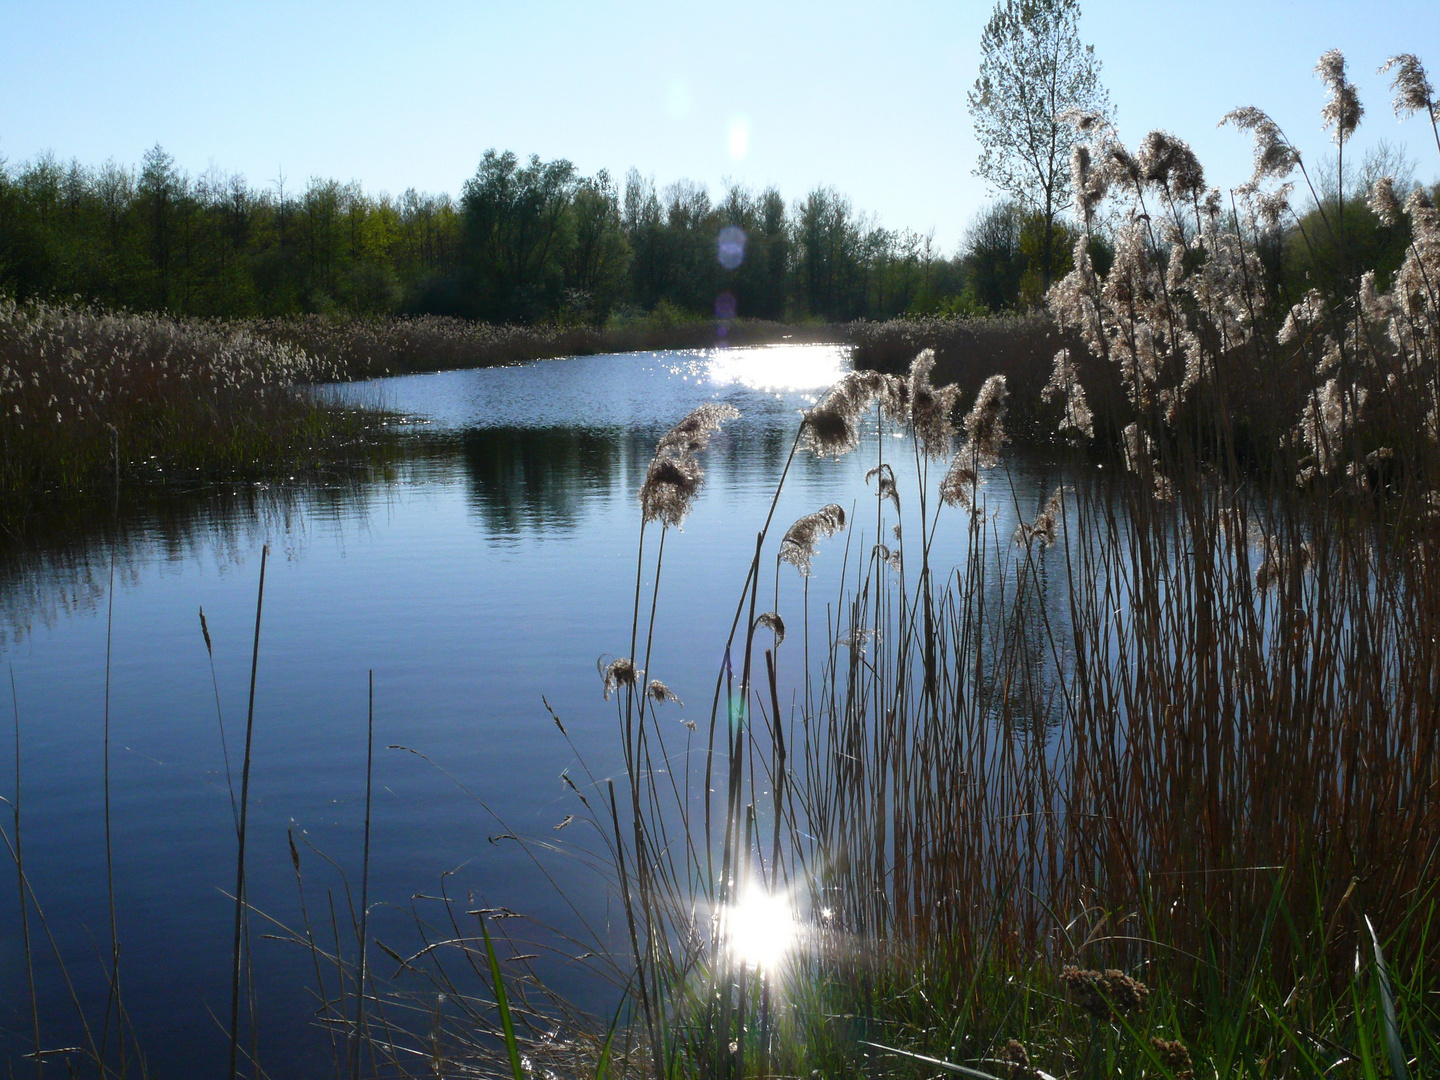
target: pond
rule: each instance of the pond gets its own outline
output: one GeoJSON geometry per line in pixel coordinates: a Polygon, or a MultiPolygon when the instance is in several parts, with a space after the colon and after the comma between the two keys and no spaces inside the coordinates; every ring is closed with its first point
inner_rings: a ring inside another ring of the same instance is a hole
{"type": "MultiPolygon", "coordinates": [[[[30,906],[28,962],[14,873],[0,892],[0,1044],[13,1070],[33,1044],[28,970],[33,966],[44,1046],[60,1048],[103,1038],[110,947],[104,770],[108,663],[110,838],[122,999],[151,1076],[220,1075],[227,1062],[236,847],[230,784],[239,786],[262,550],[268,544],[256,674],[247,871],[257,1048],[261,1064],[287,1077],[332,1073],[332,1037],[318,1021],[317,977],[335,981],[294,938],[306,930],[353,956],[363,840],[369,686],[373,672],[374,751],[368,935],[403,953],[417,943],[416,917],[449,932],[436,897],[443,891],[463,910],[504,906],[533,920],[515,934],[549,941],[534,964],[549,985],[589,1008],[603,1008],[616,991],[563,954],[619,946],[615,898],[584,858],[522,846],[508,836],[588,850],[580,828],[556,829],[578,806],[562,775],[605,777],[621,770],[614,709],[603,701],[596,657],[628,652],[639,527],[637,491],[659,435],[698,403],[719,399],[741,411],[705,454],[706,484],[682,531],[667,538],[652,668],[687,704],[664,714],[680,739],[687,719],[703,724],[741,584],[804,409],[849,366],[842,346],[780,347],[579,357],[513,367],[402,377],[329,389],[343,400],[379,405],[417,421],[399,462],[334,479],[123,494],[119,502],[38,526],[0,558],[0,644],[15,703],[0,709],[0,793],[15,802],[17,753],[24,869],[44,919],[30,906]]],[[[776,511],[777,528],[825,503],[860,504],[872,455],[825,461],[798,454],[776,511]]],[[[1044,464],[1013,460],[999,483],[994,529],[1002,538],[1043,502],[1055,478],[1044,464]]],[[[812,597],[836,585],[845,553],[873,545],[873,503],[870,514],[816,555],[812,597]]],[[[953,560],[963,527],[937,539],[937,561],[953,560]]],[[[391,976],[398,965],[377,953],[377,975],[391,976]]],[[[11,807],[0,821],[14,842],[11,807]]]]}

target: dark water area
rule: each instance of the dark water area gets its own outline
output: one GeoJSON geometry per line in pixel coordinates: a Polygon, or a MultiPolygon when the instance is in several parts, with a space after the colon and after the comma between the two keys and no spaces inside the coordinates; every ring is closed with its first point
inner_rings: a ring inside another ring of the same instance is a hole
{"type": "MultiPolygon", "coordinates": [[[[706,484],[684,529],[667,537],[652,670],[688,704],[662,713],[678,742],[709,717],[710,693],[755,540],[798,427],[798,413],[849,366],[841,346],[781,347],[583,357],[505,368],[404,377],[333,388],[333,394],[423,419],[399,462],[331,480],[139,493],[34,527],[0,552],[0,649],[16,706],[0,705],[0,794],[15,802],[14,718],[18,723],[24,868],[60,955],[30,907],[31,946],[44,1047],[84,1046],[87,1037],[65,984],[67,974],[98,1045],[105,1014],[110,943],[103,798],[107,631],[109,643],[111,832],[122,998],[151,1076],[217,1075],[227,1062],[235,833],[217,705],[237,789],[262,546],[269,545],[256,691],[248,850],[258,1056],[272,1075],[331,1075],[332,1041],[318,1015],[313,954],[290,939],[308,920],[327,948],[353,958],[362,848],[369,673],[373,670],[375,742],[369,934],[404,956],[418,948],[417,916],[442,936],[454,935],[435,896],[458,898],[457,911],[504,906],[529,918],[505,921],[511,934],[543,940],[535,970],[558,991],[592,1010],[614,1001],[615,989],[564,955],[621,948],[623,922],[602,876],[565,851],[530,851],[508,835],[595,851],[595,836],[555,826],[580,809],[561,773],[580,785],[621,772],[613,703],[602,700],[596,657],[628,653],[639,519],[636,493],[659,434],[702,400],[728,401],[741,411],[705,456],[706,484]],[[214,683],[199,620],[203,607],[214,646],[214,683]],[[567,727],[573,750],[549,716],[541,695],[567,727]],[[299,852],[304,911],[287,833],[299,852]]],[[[836,463],[798,454],[778,507],[773,545],[789,521],[830,501],[870,509],[816,555],[811,597],[835,594],[845,550],[869,552],[875,515],[863,478],[877,443],[836,463]]],[[[15,866],[0,872],[0,1054],[18,1072],[34,1039],[15,866]]],[[[1032,515],[1054,486],[1053,469],[1016,459],[994,485],[993,534],[1008,541],[1017,513],[1032,515]]],[[[964,530],[958,519],[935,542],[940,564],[958,559],[964,530]]],[[[787,566],[779,587],[782,612],[798,597],[799,579],[787,566]]],[[[896,472],[914,468],[908,442],[897,442],[896,472]]],[[[375,952],[378,976],[390,979],[397,965],[375,952]]],[[[0,819],[13,844],[16,824],[7,805],[0,819]]]]}

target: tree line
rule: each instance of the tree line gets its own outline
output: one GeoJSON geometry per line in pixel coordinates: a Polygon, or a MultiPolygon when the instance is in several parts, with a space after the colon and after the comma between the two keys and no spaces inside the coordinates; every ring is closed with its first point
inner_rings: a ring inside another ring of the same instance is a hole
{"type": "MultiPolygon", "coordinates": [[[[976,214],[956,255],[941,254],[928,234],[884,228],[830,186],[788,203],[777,190],[728,185],[714,199],[706,187],[684,180],[662,187],[633,170],[620,182],[604,172],[585,177],[569,162],[489,151],[457,198],[408,190],[398,197],[368,194],[357,184],[316,178],[299,188],[282,179],[262,188],[217,171],[190,177],[157,145],[135,169],[109,163],[94,168],[43,156],[15,168],[0,162],[0,291],[22,298],[78,299],[114,308],[202,316],[450,314],[500,323],[591,325],[643,316],[662,319],[739,316],[780,321],[878,319],[921,314],[979,314],[1038,307],[1048,283],[1069,272],[1076,230],[1067,218],[1018,201],[997,201],[976,214]]],[[[1302,289],[1331,272],[1326,251],[1307,248],[1294,227],[1268,244],[1275,280],[1302,289]]],[[[1381,230],[1361,202],[1344,207],[1353,250],[1378,244],[1380,265],[1396,262],[1407,238],[1381,230]]],[[[1102,272],[1109,262],[1104,237],[1092,242],[1091,256],[1102,272]]]]}
{"type": "Polygon", "coordinates": [[[203,316],[430,313],[518,323],[589,323],[654,313],[670,317],[731,315],[778,320],[878,318],[954,305],[964,289],[962,261],[940,255],[927,234],[883,228],[835,190],[824,186],[789,204],[776,190],[727,185],[715,199],[704,186],[684,180],[662,187],[633,170],[620,182],[605,172],[584,176],[570,162],[489,151],[456,198],[407,190],[398,198],[320,177],[298,187],[281,179],[261,188],[216,170],[190,177],[157,145],[138,166],[64,164],[49,154],[12,168],[0,161],[0,289],[20,298],[80,299],[112,307],[203,316]]]}

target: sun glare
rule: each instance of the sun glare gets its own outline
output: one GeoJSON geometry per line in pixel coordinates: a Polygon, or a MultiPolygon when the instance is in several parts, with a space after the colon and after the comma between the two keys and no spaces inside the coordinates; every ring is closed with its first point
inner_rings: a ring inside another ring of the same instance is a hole
{"type": "Polygon", "coordinates": [[[769,894],[757,887],[749,890],[736,905],[726,909],[722,920],[721,931],[733,956],[745,965],[769,971],[774,969],[796,945],[799,929],[787,894],[769,894]]]}
{"type": "Polygon", "coordinates": [[[728,130],[728,147],[730,157],[736,161],[743,160],[748,153],[750,137],[750,125],[747,118],[740,116],[731,118],[728,130]]]}
{"type": "Polygon", "coordinates": [[[716,350],[709,358],[709,378],[717,385],[739,384],[762,391],[819,391],[833,384],[849,369],[846,352],[842,346],[805,344],[801,345],[778,345],[716,350]]]}

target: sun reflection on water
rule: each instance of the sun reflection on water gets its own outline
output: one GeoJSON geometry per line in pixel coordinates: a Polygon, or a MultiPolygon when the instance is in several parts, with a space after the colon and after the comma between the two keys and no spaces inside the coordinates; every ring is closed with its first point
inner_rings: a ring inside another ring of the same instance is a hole
{"type": "Polygon", "coordinates": [[[732,956],[743,965],[772,972],[799,943],[800,930],[790,897],[785,893],[770,894],[759,887],[751,887],[736,903],[723,910],[719,929],[732,956]]]}
{"type": "Polygon", "coordinates": [[[708,374],[712,383],[720,386],[737,384],[763,391],[815,391],[828,388],[850,369],[846,346],[823,344],[765,346],[717,350],[708,359],[708,374]]]}

